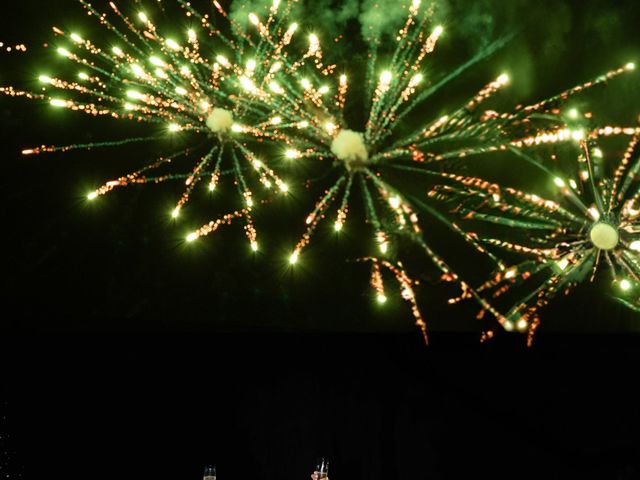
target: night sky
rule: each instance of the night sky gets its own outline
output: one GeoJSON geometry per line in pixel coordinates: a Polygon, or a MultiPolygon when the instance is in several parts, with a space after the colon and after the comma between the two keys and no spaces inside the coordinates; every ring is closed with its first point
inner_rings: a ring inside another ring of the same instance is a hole
{"type": "MultiPolygon", "coordinates": [[[[287,253],[300,234],[302,221],[315,195],[303,192],[281,210],[261,216],[261,254],[253,256],[240,227],[227,228],[190,246],[183,241],[188,228],[212,217],[207,198],[194,199],[191,216],[176,225],[168,215],[181,191],[180,185],[129,187],[88,204],[86,193],[174,144],[171,139],[149,146],[24,157],[18,152],[35,145],[78,143],[145,135],[149,128],[84,116],[17,99],[0,97],[0,125],[3,261],[2,315],[0,342],[1,445],[8,452],[0,462],[4,470],[56,478],[133,478],[199,478],[202,465],[216,461],[226,478],[306,478],[313,457],[327,453],[334,461],[336,480],[374,479],[463,478],[482,472],[512,478],[639,478],[637,375],[640,317],[607,298],[602,285],[587,285],[545,310],[537,344],[527,351],[523,336],[503,335],[492,343],[478,345],[480,331],[491,325],[475,320],[476,305],[445,306],[451,287],[439,283],[432,266],[417,254],[408,257],[422,283],[417,296],[433,335],[430,349],[425,348],[407,307],[396,297],[379,309],[368,286],[368,268],[356,262],[366,229],[357,225],[340,240],[322,231],[293,273],[287,266],[287,253]]],[[[462,76],[416,114],[433,119],[450,110],[504,70],[513,81],[497,103],[505,108],[542,99],[633,60],[640,65],[640,3],[636,1],[477,1],[448,0],[438,15],[448,32],[429,65],[435,74],[445,73],[500,36],[516,33],[512,42],[462,76]]],[[[99,33],[74,1],[23,0],[4,5],[0,17],[0,43],[28,45],[28,54],[0,52],[0,83],[36,88],[38,74],[53,72],[60,61],[41,45],[53,41],[52,24],[95,37],[99,33]]],[[[601,123],[637,124],[640,111],[640,83],[636,72],[578,97],[575,106],[595,111],[601,123]]],[[[431,240],[475,276],[481,273],[482,262],[435,229],[431,240]]],[[[335,62],[360,66],[363,42],[356,40],[335,47],[335,62]]],[[[531,180],[501,157],[486,173],[516,183],[531,180]]],[[[355,126],[363,119],[355,88],[347,115],[355,126]]],[[[353,19],[343,26],[356,39],[359,28],[353,19]]],[[[301,24],[320,17],[310,14],[301,24]]]]}
{"type": "MultiPolygon", "coordinates": [[[[185,232],[210,216],[208,199],[196,198],[184,224],[175,224],[168,215],[181,190],[179,185],[130,187],[88,204],[86,192],[172,145],[171,139],[154,146],[24,157],[18,152],[32,145],[78,143],[144,135],[149,129],[52,109],[46,105],[0,97],[0,129],[4,282],[0,348],[0,465],[16,479],[48,475],[54,478],[120,478],[199,478],[203,464],[217,463],[221,479],[306,479],[315,456],[330,455],[336,480],[375,479],[462,478],[485,473],[496,478],[638,478],[640,412],[636,391],[640,318],[607,298],[602,284],[587,285],[544,311],[538,341],[527,351],[523,337],[503,335],[490,344],[478,345],[480,331],[492,325],[475,319],[476,305],[445,306],[451,287],[439,284],[433,268],[420,255],[406,259],[422,282],[417,296],[432,334],[432,347],[425,348],[407,307],[396,297],[379,309],[368,286],[368,268],[356,262],[366,227],[357,225],[340,240],[322,231],[293,273],[285,261],[315,194],[305,193],[260,218],[261,254],[253,256],[240,227],[228,228],[193,245],[184,245],[185,232]]],[[[640,4],[635,1],[450,1],[439,11],[447,32],[429,66],[437,74],[446,73],[496,37],[517,33],[507,46],[460,77],[417,114],[437,118],[505,70],[514,79],[497,104],[504,108],[541,99],[633,60],[640,64],[640,4]]],[[[42,44],[52,41],[51,24],[97,36],[76,2],[23,0],[3,7],[0,17],[0,43],[29,45],[28,54],[0,53],[0,84],[35,87],[37,76],[63,66],[42,44]]],[[[621,78],[576,98],[576,107],[593,110],[602,122],[636,124],[640,110],[638,74],[621,78]]],[[[358,66],[363,52],[356,21],[346,21],[347,40],[333,52],[337,61],[358,66]]],[[[472,277],[482,271],[482,263],[437,229],[432,234],[434,245],[465,264],[472,277]]],[[[486,173],[515,184],[530,180],[500,157],[486,173]]],[[[363,118],[354,87],[347,115],[354,126],[363,118]]],[[[309,14],[301,23],[323,18],[328,29],[339,28],[330,17],[309,14]]]]}

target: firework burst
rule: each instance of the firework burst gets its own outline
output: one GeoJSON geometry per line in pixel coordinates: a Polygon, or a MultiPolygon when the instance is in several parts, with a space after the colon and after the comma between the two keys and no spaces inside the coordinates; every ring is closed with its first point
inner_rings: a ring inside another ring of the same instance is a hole
{"type": "Polygon", "coordinates": [[[406,131],[412,113],[446,85],[476,63],[492,54],[507,42],[508,37],[497,41],[442,78],[427,78],[425,64],[444,32],[443,26],[432,25],[433,8],[424,8],[419,0],[414,0],[407,8],[406,21],[391,41],[393,48],[387,53],[387,45],[374,35],[366,39],[370,49],[366,63],[364,85],[352,90],[362,95],[368,113],[362,129],[353,128],[346,119],[345,110],[350,86],[348,76],[334,66],[324,68],[320,41],[316,34],[309,35],[310,50],[317,54],[314,70],[299,79],[305,101],[298,106],[301,112],[308,111],[311,118],[309,127],[290,139],[292,148],[287,151],[288,158],[330,160],[331,174],[312,210],[306,214],[304,231],[290,254],[290,265],[298,264],[303,249],[309,245],[321,222],[332,221],[335,232],[342,231],[350,213],[354,190],[359,190],[361,201],[358,209],[370,227],[376,256],[385,257],[391,249],[392,237],[407,237],[420,246],[442,273],[444,279],[456,282],[470,295],[477,296],[427,243],[418,213],[428,215],[459,233],[465,234],[451,221],[409,195],[404,180],[398,174],[438,176],[454,162],[509,149],[525,150],[537,145],[579,140],[585,135],[582,130],[569,128],[560,107],[574,95],[635,68],[629,64],[535,104],[518,106],[512,113],[501,113],[483,108],[484,103],[510,82],[508,74],[500,74],[458,109],[431,121],[418,120],[420,127],[406,131]]]}
{"type": "Polygon", "coordinates": [[[456,203],[456,212],[469,222],[481,222],[499,227],[497,235],[477,238],[476,244],[496,260],[497,272],[475,291],[485,294],[490,302],[515,296],[516,301],[508,300],[507,313],[495,315],[505,329],[527,331],[530,339],[539,325],[539,310],[560,293],[569,294],[578,283],[591,281],[607,272],[613,284],[613,297],[635,311],[640,311],[640,298],[638,291],[640,279],[640,185],[637,174],[640,169],[640,128],[605,127],[594,130],[580,144],[582,153],[572,163],[572,175],[557,174],[559,166],[549,167],[540,158],[518,154],[551,177],[559,198],[553,200],[512,188],[506,188],[479,178],[450,175],[446,176],[450,184],[438,186],[431,192],[431,196],[456,203]],[[607,168],[606,156],[597,145],[600,138],[613,135],[631,137],[626,150],[613,169],[607,168]],[[484,248],[505,250],[523,256],[524,260],[508,267],[484,248]]]}
{"type": "Polygon", "coordinates": [[[172,217],[177,218],[196,187],[203,183],[213,192],[223,176],[232,176],[242,202],[235,211],[209,223],[186,237],[190,242],[240,217],[246,221],[245,229],[253,251],[259,248],[251,213],[265,192],[288,193],[288,184],[263,160],[259,159],[249,144],[290,143],[289,137],[281,132],[284,126],[291,130],[306,128],[305,112],[295,112],[297,104],[288,93],[292,88],[290,81],[310,58],[318,58],[313,44],[297,58],[288,51],[298,24],[286,24],[293,2],[274,1],[263,20],[254,13],[248,15],[248,31],[232,19],[218,2],[214,1],[212,14],[201,14],[185,1],[177,1],[189,23],[194,24],[181,39],[163,36],[147,12],[140,11],[133,17],[126,16],[114,2],[109,2],[111,16],[100,12],[90,4],[80,0],[86,12],[112,34],[116,44],[108,48],[54,26],[54,33],[59,37],[57,53],[80,68],[72,80],[43,75],[38,78],[44,87],[42,93],[24,91],[9,87],[0,88],[1,93],[49,102],[55,108],[65,108],[94,116],[106,116],[125,121],[142,122],[154,125],[158,133],[149,137],[132,137],[118,141],[60,146],[41,146],[23,150],[24,155],[119,146],[140,142],[153,142],[169,135],[179,135],[190,138],[188,147],[156,159],[140,169],[110,181],[88,194],[88,199],[93,200],[117,188],[135,184],[156,184],[168,181],[184,182],[184,190],[171,212],[172,217]]]}

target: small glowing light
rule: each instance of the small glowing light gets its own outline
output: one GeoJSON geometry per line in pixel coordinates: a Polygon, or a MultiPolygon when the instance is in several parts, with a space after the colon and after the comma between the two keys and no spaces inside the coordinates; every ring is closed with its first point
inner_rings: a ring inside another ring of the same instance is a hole
{"type": "Polygon", "coordinates": [[[67,49],[63,48],[58,48],[57,52],[61,55],[68,58],[69,56],[70,58],[71,54],[67,49]]]}
{"type": "Polygon", "coordinates": [[[282,118],[278,116],[271,118],[271,124],[276,125],[280,124],[282,122],[282,118]]]}
{"type": "Polygon", "coordinates": [[[509,279],[514,278],[516,274],[516,270],[512,268],[506,271],[504,277],[505,279],[509,279]]]}
{"type": "Polygon", "coordinates": [[[50,102],[51,105],[57,107],[66,107],[67,105],[67,101],[58,99],[52,99],[50,102]]]}
{"type": "Polygon", "coordinates": [[[310,45],[309,50],[311,53],[315,53],[319,48],[319,39],[316,34],[311,34],[309,35],[309,39],[310,45]]]}
{"type": "Polygon", "coordinates": [[[186,89],[182,87],[176,87],[175,91],[180,95],[186,95],[188,93],[186,89]]]}
{"type": "Polygon", "coordinates": [[[401,200],[400,197],[396,196],[394,196],[389,198],[389,202],[390,206],[394,209],[398,209],[399,208],[401,204],[401,200]]]}
{"type": "Polygon", "coordinates": [[[575,130],[574,129],[571,133],[571,136],[574,141],[579,141],[583,140],[585,136],[585,132],[583,130],[579,129],[575,130]]]}
{"type": "Polygon", "coordinates": [[[580,176],[583,181],[585,181],[589,178],[589,174],[588,170],[584,170],[580,172],[580,176]]]}
{"type": "Polygon", "coordinates": [[[577,189],[578,186],[575,180],[571,179],[569,181],[569,185],[570,185],[572,189],[577,189]]]}
{"type": "Polygon", "coordinates": [[[312,86],[310,81],[306,78],[304,78],[301,80],[301,84],[305,90],[307,90],[311,89],[312,86]]]}
{"type": "Polygon", "coordinates": [[[190,73],[190,71],[188,67],[186,66],[182,66],[180,70],[181,74],[185,76],[188,76],[190,73]]]}
{"type": "Polygon", "coordinates": [[[203,111],[207,111],[209,110],[211,106],[207,101],[203,101],[201,104],[201,107],[203,111]]]}
{"type": "Polygon", "coordinates": [[[167,79],[168,77],[168,76],[164,71],[163,69],[157,68],[155,71],[156,76],[163,79],[167,79]]]}
{"type": "Polygon", "coordinates": [[[98,193],[96,192],[92,192],[87,195],[87,199],[91,201],[92,200],[96,199],[98,197],[98,193]]]}
{"type": "Polygon", "coordinates": [[[517,322],[516,326],[519,331],[525,331],[528,325],[527,321],[525,319],[521,319],[517,322]]]}
{"type": "Polygon", "coordinates": [[[180,212],[180,207],[176,207],[172,212],[171,214],[172,218],[177,218],[179,216],[180,212]]]}
{"type": "Polygon", "coordinates": [[[273,81],[269,84],[269,86],[270,90],[275,93],[278,94],[282,94],[285,92],[284,90],[277,82],[273,81]]]}
{"type": "Polygon", "coordinates": [[[630,62],[626,64],[625,67],[626,70],[630,71],[635,69],[635,64],[632,62],[630,62]]]}
{"type": "Polygon", "coordinates": [[[378,294],[376,298],[378,303],[380,304],[384,304],[387,300],[387,297],[383,294],[378,294]]]}
{"type": "Polygon", "coordinates": [[[188,242],[192,242],[196,240],[198,238],[198,234],[195,232],[194,232],[190,234],[186,237],[186,239],[188,242]]]}
{"type": "Polygon", "coordinates": [[[381,253],[386,254],[388,250],[388,243],[385,241],[384,241],[379,244],[379,248],[381,253]]]}
{"type": "Polygon", "coordinates": [[[78,77],[82,80],[89,80],[89,75],[83,72],[80,72],[78,75],[78,77]]]}
{"type": "Polygon", "coordinates": [[[285,152],[285,154],[286,158],[293,159],[299,158],[300,154],[300,152],[299,151],[292,149],[290,149],[285,152]]]}
{"type": "Polygon", "coordinates": [[[155,56],[151,56],[153,57],[150,57],[149,61],[156,66],[161,67],[165,67],[168,65],[163,60],[155,56]]]}
{"type": "Polygon", "coordinates": [[[413,0],[412,2],[412,6],[414,10],[419,8],[420,4],[421,4],[421,0],[413,0]]]}
{"type": "Polygon", "coordinates": [[[412,88],[418,85],[423,79],[423,75],[421,74],[415,74],[411,79],[408,86],[412,88]]]}
{"type": "Polygon", "coordinates": [[[253,72],[255,69],[257,65],[256,61],[253,59],[251,59],[247,61],[246,68],[248,71],[253,72]]]}
{"type": "Polygon", "coordinates": [[[208,187],[210,191],[214,191],[216,188],[216,184],[212,182],[210,182],[208,187]]]}
{"type": "Polygon", "coordinates": [[[510,332],[514,330],[514,325],[512,321],[511,321],[508,320],[503,323],[503,327],[505,330],[510,332]]]}
{"type": "Polygon", "coordinates": [[[251,197],[247,197],[246,200],[246,204],[248,207],[252,207],[254,205],[253,201],[251,197]]]}
{"type": "Polygon", "coordinates": [[[127,97],[134,99],[139,100],[143,99],[145,97],[144,94],[134,90],[129,90],[131,91],[127,91],[127,97]]]}
{"type": "Polygon", "coordinates": [[[333,134],[336,129],[337,128],[335,124],[331,122],[327,122],[325,125],[325,128],[329,134],[333,134]]]}
{"type": "Polygon", "coordinates": [[[629,249],[633,250],[634,251],[640,251],[640,240],[634,240],[636,241],[632,241],[629,245],[629,249]]]}
{"type": "Polygon", "coordinates": [[[179,124],[175,123],[171,123],[169,126],[169,131],[172,132],[177,132],[181,130],[181,126],[179,124]]]}
{"type": "Polygon", "coordinates": [[[509,75],[505,73],[503,73],[497,78],[497,82],[501,85],[505,85],[509,83],[510,79],[509,75]]]}
{"type": "Polygon", "coordinates": [[[249,13],[248,17],[250,22],[254,25],[258,25],[259,21],[259,19],[255,13],[249,13]]]}
{"type": "Polygon", "coordinates": [[[320,94],[325,94],[329,92],[329,87],[327,86],[323,86],[318,90],[320,94]]]}
{"type": "Polygon", "coordinates": [[[593,149],[593,156],[599,158],[603,158],[603,153],[601,149],[596,147],[596,148],[593,149]]]}
{"type": "Polygon", "coordinates": [[[299,252],[298,251],[294,251],[291,255],[289,259],[289,263],[292,265],[296,264],[298,260],[299,256],[299,252]]]}
{"type": "Polygon", "coordinates": [[[135,110],[136,108],[136,106],[128,102],[124,104],[124,108],[127,110],[135,110]]]}
{"type": "Polygon", "coordinates": [[[558,187],[562,188],[566,186],[565,182],[560,178],[559,177],[555,177],[554,180],[554,184],[558,187]]]}
{"type": "Polygon", "coordinates": [[[167,39],[166,41],[166,45],[171,49],[176,51],[180,50],[181,47],[180,46],[177,42],[172,39],[167,39]]]}
{"type": "Polygon", "coordinates": [[[334,230],[337,232],[341,231],[343,227],[343,223],[336,221],[334,224],[334,230]]]}
{"type": "Polygon", "coordinates": [[[239,133],[243,131],[243,127],[241,125],[237,124],[233,124],[231,127],[231,130],[236,133],[239,133]]]}
{"type": "Polygon", "coordinates": [[[147,16],[144,12],[139,12],[138,16],[141,21],[148,24],[149,20],[147,16]]]}
{"type": "Polygon", "coordinates": [[[137,76],[141,76],[140,77],[145,75],[144,69],[139,65],[137,64],[132,64],[131,67],[132,72],[137,76]]]}
{"type": "Polygon", "coordinates": [[[298,123],[298,127],[301,128],[307,128],[309,126],[309,122],[305,120],[298,123]]]}
{"type": "Polygon", "coordinates": [[[188,35],[189,40],[193,42],[194,41],[197,39],[195,30],[191,29],[189,29],[187,33],[188,35]]]}
{"type": "Polygon", "coordinates": [[[41,75],[40,77],[39,75],[39,81],[43,83],[45,83],[52,84],[54,80],[50,77],[45,75],[41,75]]]}
{"type": "Polygon", "coordinates": [[[280,186],[280,190],[285,193],[288,192],[289,188],[287,184],[285,183],[281,183],[280,186]]]}
{"type": "Polygon", "coordinates": [[[256,241],[252,241],[251,243],[251,247],[252,251],[257,252],[258,250],[258,243],[256,241]]]}
{"type": "Polygon", "coordinates": [[[579,113],[577,109],[575,108],[571,108],[567,113],[568,117],[572,119],[577,119],[579,115],[579,113]]]}
{"type": "Polygon", "coordinates": [[[113,47],[112,50],[112,52],[118,56],[123,56],[124,54],[124,52],[118,47],[113,47]]]}
{"type": "Polygon", "coordinates": [[[595,207],[593,206],[588,209],[588,212],[592,219],[593,219],[596,221],[600,219],[600,213],[598,209],[595,207]]]}
{"type": "Polygon", "coordinates": [[[270,73],[275,73],[281,69],[282,65],[282,63],[278,61],[271,66],[270,70],[270,73]]]}
{"type": "Polygon", "coordinates": [[[70,36],[73,41],[77,43],[79,43],[83,42],[83,40],[78,34],[74,33],[73,32],[70,36]]]}
{"type": "Polygon", "coordinates": [[[280,1],[281,0],[273,0],[273,5],[272,3],[273,9],[277,9],[279,7],[280,1]]]}
{"type": "Polygon", "coordinates": [[[241,85],[244,90],[250,93],[254,93],[257,89],[253,81],[249,78],[245,76],[241,76],[239,79],[241,85]]]}
{"type": "Polygon", "coordinates": [[[437,25],[433,32],[433,36],[437,37],[441,36],[444,30],[444,28],[443,27],[439,25],[438,27],[437,25]]]}
{"type": "Polygon", "coordinates": [[[621,279],[619,283],[621,290],[626,291],[630,290],[632,286],[631,282],[627,279],[621,279]]]}
{"type": "Polygon", "coordinates": [[[347,76],[345,74],[341,74],[339,80],[341,85],[346,85],[347,81],[347,76]]]}
{"type": "Polygon", "coordinates": [[[392,72],[388,70],[384,70],[386,71],[383,71],[380,77],[380,83],[383,85],[388,85],[391,83],[392,77],[392,72]]]}
{"type": "Polygon", "coordinates": [[[291,24],[288,30],[288,31],[290,34],[295,32],[297,30],[298,26],[298,24],[296,23],[292,23],[294,24],[291,24]]]}
{"type": "Polygon", "coordinates": [[[218,55],[216,58],[216,61],[225,67],[229,67],[230,65],[229,61],[226,57],[222,55],[218,55]]]}
{"type": "Polygon", "coordinates": [[[557,265],[560,270],[565,270],[569,264],[569,260],[567,258],[563,258],[557,262],[557,265]]]}

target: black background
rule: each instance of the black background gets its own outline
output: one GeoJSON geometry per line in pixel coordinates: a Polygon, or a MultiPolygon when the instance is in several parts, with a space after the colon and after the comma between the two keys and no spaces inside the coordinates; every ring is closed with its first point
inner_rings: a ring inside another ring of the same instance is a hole
{"type": "Polygon", "coordinates": [[[426,349],[418,335],[277,334],[243,335],[205,336],[174,335],[46,337],[3,340],[3,365],[12,365],[5,377],[13,451],[12,463],[29,479],[46,473],[55,478],[137,478],[148,475],[158,478],[198,478],[204,464],[215,463],[221,478],[308,478],[316,456],[325,455],[332,459],[332,478],[454,479],[475,476],[501,478],[593,478],[636,479],[640,473],[638,432],[637,369],[639,354],[637,340],[621,337],[542,336],[531,350],[500,339],[489,346],[479,346],[474,336],[434,334],[434,346],[426,349]]]}
{"type": "MultiPolygon", "coordinates": [[[[326,236],[294,273],[286,269],[286,249],[297,237],[287,220],[266,219],[263,254],[253,258],[241,233],[232,229],[189,249],[183,243],[185,229],[166,218],[180,188],[129,189],[88,205],[85,192],[128,169],[131,158],[144,159],[143,149],[23,158],[17,153],[26,146],[119,138],[128,128],[99,120],[91,121],[31,103],[1,98],[3,264],[2,378],[15,470],[27,479],[49,474],[55,478],[116,477],[198,478],[205,463],[217,463],[220,478],[306,478],[316,455],[331,456],[333,478],[460,478],[474,475],[526,478],[639,478],[640,412],[636,392],[640,320],[589,287],[547,309],[536,345],[527,351],[522,336],[501,335],[495,342],[478,345],[480,326],[473,318],[473,306],[447,310],[438,291],[423,287],[418,294],[433,333],[428,350],[414,331],[406,308],[397,299],[381,310],[374,305],[367,287],[367,272],[359,264],[345,263],[340,244],[326,236]]],[[[507,9],[499,2],[478,3],[495,19],[518,21],[522,31],[509,46],[458,83],[464,99],[502,69],[512,67],[514,101],[533,101],[640,57],[637,3],[590,1],[582,2],[521,2],[507,9]]],[[[5,7],[0,18],[4,43],[29,42],[29,55],[2,55],[1,84],[36,78],[51,61],[39,51],[52,23],[71,28],[87,23],[74,2],[39,2],[31,0],[5,7]]],[[[613,82],[586,99],[603,107],[603,119],[624,123],[637,119],[637,77],[613,82]]],[[[463,31],[435,62],[444,71],[467,57],[477,38],[463,31]]],[[[307,202],[300,198],[285,212],[303,219],[307,202]]],[[[455,92],[434,107],[434,116],[457,98],[455,92]]],[[[447,25],[456,34],[455,7],[447,25]]],[[[454,2],[459,14],[466,4],[454,2]]]]}

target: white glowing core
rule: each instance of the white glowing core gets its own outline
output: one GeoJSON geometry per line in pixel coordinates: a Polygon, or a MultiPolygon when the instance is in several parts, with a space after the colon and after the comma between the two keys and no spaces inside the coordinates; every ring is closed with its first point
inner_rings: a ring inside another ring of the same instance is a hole
{"type": "Polygon", "coordinates": [[[619,235],[617,229],[613,226],[607,223],[601,222],[597,222],[592,227],[589,234],[590,239],[594,246],[602,250],[610,250],[616,247],[619,241],[619,235]]]}
{"type": "Polygon", "coordinates": [[[233,116],[232,112],[225,109],[219,108],[214,108],[208,117],[206,121],[206,125],[212,132],[217,133],[227,133],[231,128],[234,122],[233,116]]]}
{"type": "Polygon", "coordinates": [[[345,163],[347,168],[351,168],[362,165],[367,163],[369,157],[362,133],[346,129],[340,131],[333,140],[331,146],[331,150],[337,158],[345,163]]]}

